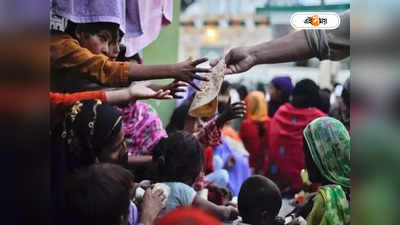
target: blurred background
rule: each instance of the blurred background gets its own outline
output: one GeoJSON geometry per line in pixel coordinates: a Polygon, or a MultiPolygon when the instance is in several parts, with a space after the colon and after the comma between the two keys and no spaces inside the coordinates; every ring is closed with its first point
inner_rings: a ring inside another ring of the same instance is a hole
{"type": "MultiPolygon", "coordinates": [[[[290,16],[296,12],[305,12],[309,11],[316,12],[326,11],[339,13],[350,8],[350,0],[174,0],[174,14],[173,23],[164,29],[156,42],[145,48],[143,53],[145,64],[156,64],[182,61],[190,57],[198,58],[205,57],[212,59],[222,57],[232,48],[240,46],[248,46],[275,39],[295,31],[290,25],[290,16]]],[[[336,84],[342,84],[350,75],[350,58],[337,62],[327,60],[320,62],[317,58],[304,61],[267,65],[259,65],[244,73],[228,76],[224,79],[232,83],[238,82],[245,85],[249,90],[260,89],[267,92],[267,86],[273,77],[279,75],[287,75],[291,77],[294,84],[304,78],[309,78],[317,82],[322,89],[326,88],[333,91],[336,84]]],[[[164,124],[168,123],[169,118],[175,106],[175,102],[166,103],[155,100],[147,101],[154,106],[160,114],[164,124]]]]}

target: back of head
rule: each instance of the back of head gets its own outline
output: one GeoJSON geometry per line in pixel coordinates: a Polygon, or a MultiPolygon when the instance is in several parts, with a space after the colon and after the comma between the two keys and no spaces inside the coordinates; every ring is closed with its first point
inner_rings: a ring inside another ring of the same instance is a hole
{"type": "Polygon", "coordinates": [[[278,77],[274,77],[271,81],[271,85],[272,84],[277,88],[281,90],[289,95],[290,95],[291,91],[292,93],[293,88],[292,81],[290,77],[288,76],[276,76],[278,77]]]}
{"type": "Polygon", "coordinates": [[[126,219],[129,213],[130,197],[130,193],[134,176],[127,170],[119,166],[111,164],[96,164],[82,170],[78,173],[68,178],[66,184],[64,198],[65,196],[65,206],[64,210],[65,216],[64,220],[65,224],[86,225],[94,224],[99,225],[118,225],[122,223],[122,217],[126,219]]]}
{"type": "Polygon", "coordinates": [[[100,157],[103,152],[104,146],[110,145],[117,137],[122,127],[122,118],[116,109],[109,105],[103,104],[97,100],[89,100],[76,103],[67,114],[65,120],[65,130],[67,142],[67,148],[69,149],[68,160],[68,167],[73,170],[82,166],[87,166],[93,164],[95,161],[96,157],[100,157]]]}
{"type": "Polygon", "coordinates": [[[184,128],[186,119],[188,115],[188,113],[190,106],[189,102],[185,102],[175,109],[170,119],[170,121],[166,128],[167,133],[168,133],[185,129],[184,128]]]}
{"type": "Polygon", "coordinates": [[[189,208],[181,208],[172,211],[166,214],[163,218],[158,221],[157,221],[156,225],[210,225],[218,225],[222,224],[222,223],[212,216],[205,212],[199,209],[189,208]]]}
{"type": "Polygon", "coordinates": [[[279,212],[282,204],[282,200],[279,188],[277,186],[274,182],[267,178],[263,176],[258,175],[254,175],[245,180],[241,187],[240,192],[238,198],[238,207],[240,216],[243,218],[243,222],[248,223],[254,225],[262,224],[262,220],[268,220],[270,224],[274,223],[275,219],[279,212]]]}
{"type": "Polygon", "coordinates": [[[203,151],[196,137],[191,133],[183,131],[176,131],[169,134],[168,138],[163,139],[153,148],[153,160],[157,162],[160,182],[182,182],[191,186],[203,168],[203,151]]]}
{"type": "Polygon", "coordinates": [[[299,108],[317,107],[320,105],[319,88],[315,82],[310,79],[303,79],[297,83],[292,93],[292,99],[291,103],[294,107],[299,108]]]}
{"type": "Polygon", "coordinates": [[[308,124],[304,130],[304,138],[306,142],[307,148],[315,165],[316,165],[321,175],[328,181],[346,188],[350,188],[350,174],[351,170],[350,163],[350,137],[346,128],[339,120],[331,117],[320,117],[308,124]]]}

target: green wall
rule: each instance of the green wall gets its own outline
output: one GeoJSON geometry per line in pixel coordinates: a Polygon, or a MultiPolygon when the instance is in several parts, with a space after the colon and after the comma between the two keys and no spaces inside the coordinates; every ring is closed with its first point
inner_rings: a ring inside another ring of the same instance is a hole
{"type": "MultiPolygon", "coordinates": [[[[179,29],[180,19],[180,0],[174,0],[174,5],[173,22],[169,25],[161,30],[160,37],[150,45],[144,49],[143,54],[145,64],[166,64],[173,63],[177,62],[178,56],[179,29]]],[[[152,99],[144,102],[149,103],[156,109],[163,123],[164,127],[168,124],[170,116],[175,108],[175,100],[157,100],[152,99]]],[[[173,80],[158,80],[155,82],[165,83],[170,82],[173,80]]]]}

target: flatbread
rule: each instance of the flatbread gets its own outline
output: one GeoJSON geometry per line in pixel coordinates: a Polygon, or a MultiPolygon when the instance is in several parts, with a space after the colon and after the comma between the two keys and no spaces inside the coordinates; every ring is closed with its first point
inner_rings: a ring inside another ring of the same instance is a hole
{"type": "Polygon", "coordinates": [[[212,72],[205,74],[205,77],[209,79],[209,81],[200,81],[200,89],[203,91],[197,91],[194,98],[189,110],[189,115],[193,117],[208,117],[214,115],[217,110],[218,102],[218,94],[220,90],[222,83],[224,79],[224,74],[226,69],[226,65],[224,60],[220,60],[216,66],[212,68],[212,72]]]}

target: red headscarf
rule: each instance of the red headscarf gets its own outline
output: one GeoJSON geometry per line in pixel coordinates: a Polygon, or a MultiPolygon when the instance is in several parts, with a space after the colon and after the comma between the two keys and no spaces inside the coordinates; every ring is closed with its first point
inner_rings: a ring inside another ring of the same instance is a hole
{"type": "Polygon", "coordinates": [[[155,225],[221,225],[222,223],[212,216],[205,212],[199,209],[189,208],[181,208],[172,211],[166,214],[165,216],[155,223],[155,225]]]}

